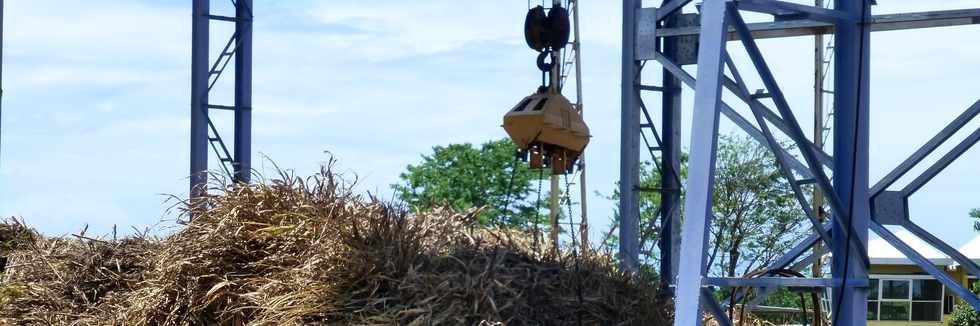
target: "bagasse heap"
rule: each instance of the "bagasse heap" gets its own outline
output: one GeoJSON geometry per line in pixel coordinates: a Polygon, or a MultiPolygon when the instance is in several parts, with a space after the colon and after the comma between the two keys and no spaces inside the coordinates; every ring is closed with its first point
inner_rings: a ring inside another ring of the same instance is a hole
{"type": "Polygon", "coordinates": [[[305,180],[283,173],[279,179],[249,186],[219,185],[204,207],[188,209],[196,218],[171,236],[161,239],[143,236],[117,241],[91,239],[86,237],[44,238],[16,222],[3,225],[23,236],[11,240],[8,269],[0,284],[0,324],[78,325],[286,325],[309,324],[342,325],[467,325],[501,323],[509,325],[577,325],[580,317],[584,325],[664,325],[668,308],[657,301],[655,289],[621,276],[607,256],[586,254],[577,273],[569,257],[543,257],[530,251],[525,236],[513,231],[491,231],[472,226],[472,214],[458,214],[442,211],[414,215],[390,204],[353,194],[348,184],[325,168],[321,173],[305,180]],[[580,281],[584,301],[579,304],[576,288],[580,281]]]}

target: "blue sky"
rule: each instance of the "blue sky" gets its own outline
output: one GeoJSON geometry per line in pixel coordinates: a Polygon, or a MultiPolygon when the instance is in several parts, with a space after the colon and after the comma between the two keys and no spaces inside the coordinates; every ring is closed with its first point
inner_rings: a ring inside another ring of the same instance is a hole
{"type": "MultiPolygon", "coordinates": [[[[254,151],[302,174],[313,173],[331,152],[340,160],[340,169],[360,175],[360,190],[388,195],[400,172],[434,145],[456,142],[478,143],[506,136],[500,126],[502,113],[535,88],[539,77],[533,64],[534,54],[524,45],[521,33],[526,0],[476,1],[425,0],[415,1],[256,1],[254,97],[254,151]]],[[[87,224],[93,233],[106,234],[114,224],[123,227],[152,225],[169,218],[165,194],[185,195],[188,158],[190,19],[190,1],[31,0],[7,1],[2,154],[0,161],[0,214],[21,217],[48,234],[75,232],[87,224]]],[[[972,26],[919,31],[882,33],[873,36],[872,177],[881,177],[962,110],[980,98],[980,27],[972,26]]],[[[618,177],[620,8],[618,1],[582,1],[585,109],[594,137],[589,149],[590,188],[608,194],[618,177]]],[[[966,211],[980,205],[974,168],[980,160],[980,150],[973,150],[912,199],[913,218],[958,246],[974,236],[966,211]]],[[[760,42],[803,126],[811,125],[811,38],[760,42]]],[[[875,13],[980,7],[980,0],[933,3],[906,0],[882,1],[875,13]]],[[[615,204],[596,195],[590,197],[591,224],[605,228],[615,204]]],[[[760,86],[734,42],[731,48],[749,82],[760,86]]],[[[231,30],[214,28],[215,48],[231,30]]],[[[685,98],[685,130],[689,129],[691,97],[685,98]]],[[[255,167],[270,174],[272,165],[256,162],[255,167]]],[[[228,9],[224,1],[213,1],[216,12],[228,9]]],[[[229,99],[229,93],[218,92],[215,100],[229,99]]],[[[646,74],[649,81],[660,80],[657,72],[646,74]]],[[[227,124],[226,117],[218,115],[218,124],[227,124]]]]}

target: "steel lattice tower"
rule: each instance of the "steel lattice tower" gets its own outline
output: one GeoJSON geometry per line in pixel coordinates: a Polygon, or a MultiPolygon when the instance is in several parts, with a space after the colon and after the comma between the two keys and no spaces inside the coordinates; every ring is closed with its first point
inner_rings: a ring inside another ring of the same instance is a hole
{"type": "Polygon", "coordinates": [[[210,0],[194,0],[192,14],[192,70],[191,97],[190,194],[192,199],[205,194],[208,175],[208,146],[214,150],[224,172],[235,182],[249,182],[251,173],[252,47],[252,0],[232,0],[235,10],[235,17],[212,15],[210,9],[210,0]],[[234,104],[214,104],[209,99],[209,95],[219,79],[233,60],[234,62],[234,104]],[[234,33],[213,62],[210,51],[211,22],[234,24],[234,33]],[[234,112],[233,146],[228,146],[209,115],[210,110],[229,110],[234,112]]]}
{"type": "Polygon", "coordinates": [[[900,190],[888,190],[893,184],[940,147],[980,113],[980,100],[968,109],[881,180],[872,185],[868,177],[870,73],[870,32],[980,23],[980,10],[954,10],[873,16],[871,1],[836,0],[832,9],[774,0],[707,0],[698,6],[698,14],[681,13],[691,0],[665,0],[659,8],[643,8],[641,0],[623,0],[623,11],[621,199],[620,252],[624,270],[638,272],[640,247],[639,192],[659,192],[663,202],[657,213],[662,230],[658,245],[662,257],[660,269],[665,288],[676,285],[676,326],[700,325],[702,307],[713,314],[722,325],[732,325],[721,305],[712,297],[713,287],[757,287],[764,294],[779,286],[832,288],[832,314],[838,325],[866,325],[868,274],[867,242],[870,231],[874,231],[969,304],[980,310],[980,300],[883,226],[901,226],[963,265],[971,275],[980,276],[980,267],[909,219],[908,198],[980,140],[980,130],[974,131],[900,190]],[[767,268],[803,270],[829,251],[834,253],[831,278],[708,278],[705,263],[707,231],[711,224],[712,197],[719,121],[723,116],[774,152],[780,171],[792,187],[800,207],[813,225],[814,233],[767,268]],[[804,134],[769,67],[755,39],[810,35],[834,34],[834,84],[833,153],[827,154],[804,134]],[[681,85],[694,89],[689,168],[685,188],[683,226],[679,225],[680,185],[681,85]],[[725,47],[729,41],[740,41],[751,60],[751,69],[761,77],[765,90],[752,93],[725,47]],[[656,190],[639,187],[640,152],[648,152],[658,165],[662,183],[656,190]],[[818,188],[829,206],[830,222],[822,222],[804,191],[805,184],[818,188]],[[660,131],[639,93],[658,92],[662,94],[660,131]],[[642,84],[642,70],[654,60],[665,70],[661,86],[642,84]],[[722,100],[722,94],[727,91],[746,104],[753,115],[746,118],[722,100]],[[770,14],[775,21],[749,24],[742,19],[741,11],[770,14]],[[802,155],[798,157],[776,138],[776,132],[787,136],[802,155]],[[697,77],[682,66],[697,64],[697,77]]]}

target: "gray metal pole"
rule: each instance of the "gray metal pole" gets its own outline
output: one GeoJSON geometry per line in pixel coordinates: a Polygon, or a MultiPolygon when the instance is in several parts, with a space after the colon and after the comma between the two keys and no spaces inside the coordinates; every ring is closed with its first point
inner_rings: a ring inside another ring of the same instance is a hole
{"type": "Polygon", "coordinates": [[[634,273],[639,271],[639,204],[638,195],[639,175],[640,111],[637,101],[639,65],[636,59],[635,49],[636,27],[636,13],[642,4],[642,0],[623,0],[622,64],[621,97],[621,115],[620,192],[619,211],[620,215],[619,248],[621,263],[624,271],[634,273]]]}
{"type": "Polygon", "coordinates": [[[236,182],[249,183],[251,174],[252,111],[252,52],[253,44],[252,39],[253,14],[252,0],[238,0],[236,7],[236,16],[237,50],[235,56],[235,108],[234,149],[235,164],[234,178],[236,182]]]}
{"type": "MultiPolygon", "coordinates": [[[[681,81],[664,67],[663,73],[662,108],[662,131],[661,222],[662,228],[659,246],[661,254],[660,274],[662,278],[661,283],[663,289],[669,291],[669,285],[673,284],[676,280],[680,246],[680,196],[681,182],[680,178],[681,144],[681,116],[682,92],[681,81]]],[[[669,60],[676,61],[678,42],[676,38],[663,38],[663,52],[669,60]]],[[[681,14],[679,10],[666,19],[665,25],[671,28],[677,16],[681,14]]]]}
{"type": "MultiPolygon", "coordinates": [[[[578,0],[573,0],[569,2],[571,4],[574,22],[574,34],[573,45],[576,79],[576,108],[579,114],[584,117],[582,74],[581,41],[579,11],[579,4],[578,0]]],[[[580,181],[580,208],[581,216],[579,230],[581,241],[581,247],[583,251],[588,251],[590,247],[588,215],[587,213],[588,207],[587,203],[588,195],[586,181],[586,160],[584,151],[580,156],[579,161],[580,181]]]]}
{"type": "MultiPolygon", "coordinates": [[[[819,149],[823,150],[824,126],[824,55],[824,34],[816,34],[814,38],[814,108],[813,143],[819,149]]],[[[825,220],[824,204],[823,193],[818,187],[814,187],[812,198],[812,209],[818,221],[822,224],[825,220]]],[[[821,258],[817,257],[812,266],[812,277],[817,278],[823,277],[823,265],[821,258]]],[[[823,309],[823,305],[817,305],[812,308],[818,324],[814,326],[822,326],[822,321],[824,317],[823,309]]],[[[816,0],[814,6],[824,8],[824,0],[816,0]]],[[[814,248],[814,252],[818,252],[822,250],[822,243],[818,242],[814,248]]]]}
{"type": "MultiPolygon", "coordinates": [[[[860,281],[868,279],[868,269],[862,262],[867,253],[860,251],[842,238],[850,236],[866,247],[870,220],[868,163],[869,159],[869,61],[870,28],[854,22],[840,22],[836,29],[835,36],[834,141],[833,146],[835,162],[834,188],[849,216],[836,215],[832,218],[845,218],[843,222],[858,234],[851,234],[838,223],[833,223],[833,236],[842,240],[834,242],[832,246],[833,258],[832,271],[835,280],[860,281]]],[[[837,325],[867,325],[867,288],[854,287],[849,284],[842,284],[833,288],[833,301],[833,317],[837,325]]],[[[866,1],[835,0],[835,9],[846,12],[851,17],[870,16],[870,8],[866,1]]]]}
{"type": "MultiPolygon", "coordinates": [[[[561,191],[559,188],[559,176],[552,172],[550,175],[550,185],[551,189],[549,194],[549,214],[551,249],[556,254],[559,250],[560,244],[559,240],[560,232],[559,216],[561,211],[560,202],[561,191]]],[[[560,49],[556,49],[551,54],[552,68],[550,72],[550,87],[552,92],[559,93],[561,84],[561,69],[564,67],[561,61],[560,49]]],[[[552,4],[552,8],[560,6],[562,0],[553,0],[552,4]]]]}
{"type": "Polygon", "coordinates": [[[209,62],[209,0],[194,0],[192,12],[192,36],[191,99],[190,158],[190,196],[192,200],[200,197],[206,193],[206,188],[208,164],[208,114],[207,110],[208,96],[209,62]]]}

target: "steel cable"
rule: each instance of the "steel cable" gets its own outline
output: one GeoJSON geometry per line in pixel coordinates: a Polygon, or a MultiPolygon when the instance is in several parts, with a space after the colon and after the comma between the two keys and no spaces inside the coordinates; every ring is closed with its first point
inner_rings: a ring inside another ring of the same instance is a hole
{"type": "MultiPolygon", "coordinates": [[[[579,326],[583,326],[582,317],[584,301],[583,288],[581,279],[580,260],[578,252],[579,247],[577,243],[576,237],[573,232],[570,236],[572,241],[572,252],[574,263],[576,283],[576,291],[578,303],[578,308],[576,311],[577,322],[579,326]]],[[[572,206],[570,192],[570,184],[567,171],[564,174],[566,192],[566,202],[568,213],[568,220],[569,230],[574,230],[574,220],[572,216],[572,206]]]]}

